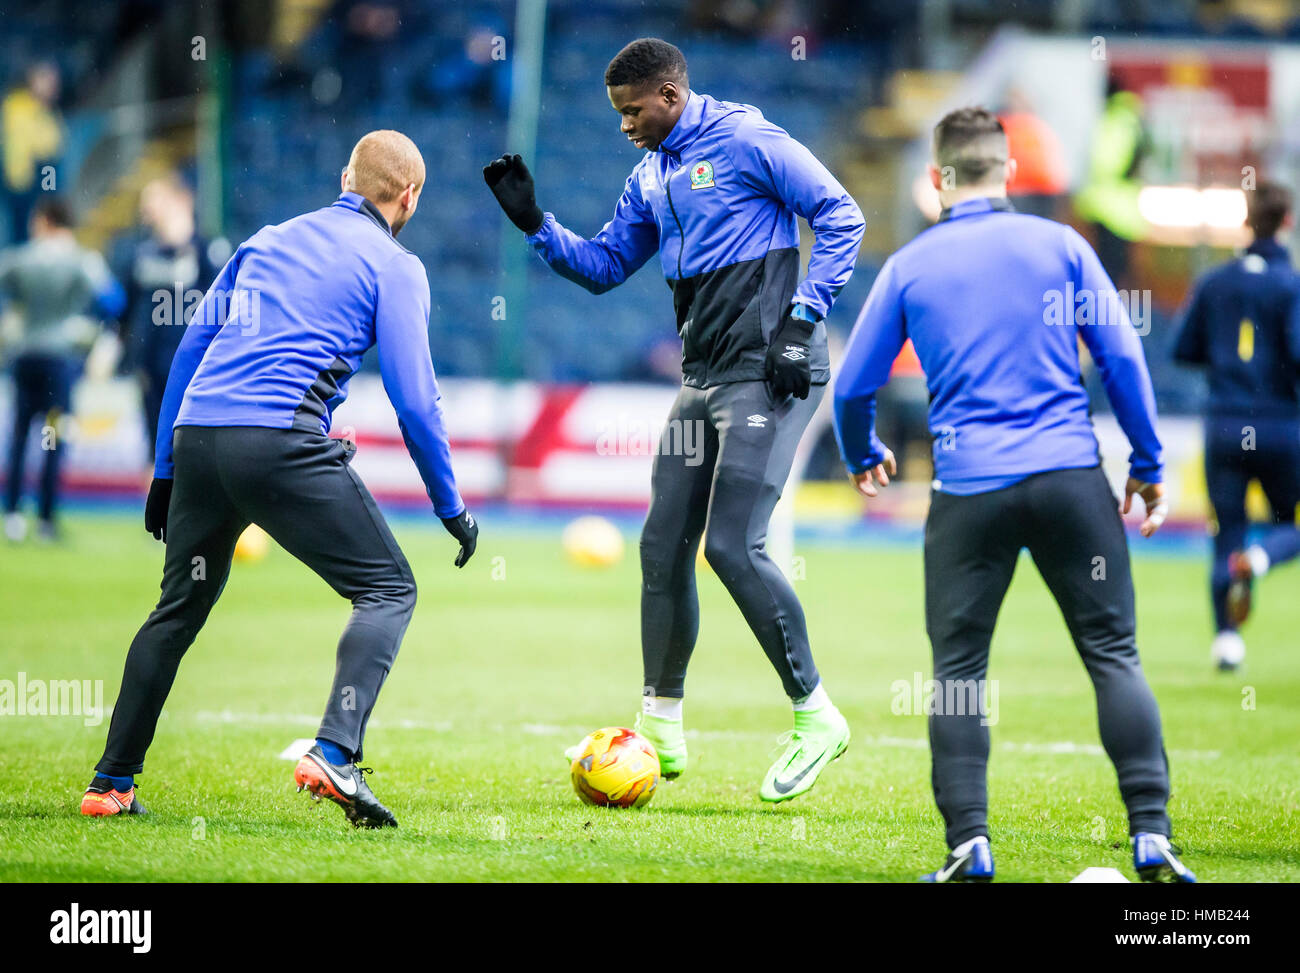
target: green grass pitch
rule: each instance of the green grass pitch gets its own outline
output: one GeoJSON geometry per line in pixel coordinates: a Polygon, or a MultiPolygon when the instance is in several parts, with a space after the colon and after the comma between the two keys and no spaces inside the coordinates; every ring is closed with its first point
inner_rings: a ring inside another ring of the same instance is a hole
{"type": "MultiPolygon", "coordinates": [[[[184,662],[140,783],[146,819],[87,821],[76,810],[107,730],[76,716],[0,716],[0,881],[868,880],[910,881],[942,860],[942,830],[930,794],[924,717],[893,712],[897,686],[929,675],[918,548],[802,545],[807,577],[798,582],[826,686],[853,726],[853,743],[808,796],[773,808],[759,803],[756,789],[790,713],[776,677],[716,578],[701,569],[702,627],[685,703],[692,769],[639,812],[582,807],[572,791],[560,750],[596,727],[630,723],[639,704],[638,579],[634,542],[618,567],[600,572],[570,565],[559,555],[558,531],[496,529],[488,517],[477,555],[466,571],[451,568],[455,544],[440,531],[402,521],[396,528],[422,588],[416,614],[372,721],[364,762],[377,768],[371,784],[402,822],[395,832],[356,832],[336,807],[294,793],[291,763],[277,756],[294,738],[311,737],[333,673],[333,648],[349,607],[304,567],[276,548],[260,563],[236,565],[224,597],[184,662]]],[[[1136,560],[1140,647],[1162,711],[1172,771],[1175,837],[1202,881],[1300,881],[1297,745],[1300,740],[1300,605],[1294,576],[1281,572],[1261,583],[1245,672],[1228,677],[1209,667],[1205,566],[1200,558],[1145,556],[1136,560]]],[[[1000,618],[990,674],[999,684],[990,776],[991,827],[1000,881],[1066,881],[1090,864],[1130,869],[1125,820],[1110,765],[1099,749],[1091,688],[1046,590],[1026,559],[1000,618]]],[[[0,549],[0,679],[103,679],[107,705],[114,699],[126,647],[157,595],[161,549],[125,514],[70,518],[65,544],[0,549]]]]}

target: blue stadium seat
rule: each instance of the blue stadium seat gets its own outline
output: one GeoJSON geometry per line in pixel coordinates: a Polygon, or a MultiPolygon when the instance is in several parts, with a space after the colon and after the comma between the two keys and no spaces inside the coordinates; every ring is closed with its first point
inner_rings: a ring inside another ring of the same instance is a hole
{"type": "MultiPolygon", "coordinates": [[[[481,166],[506,148],[506,122],[495,109],[467,102],[446,104],[423,101],[417,83],[436,52],[457,49],[457,32],[480,17],[501,19],[497,3],[469,1],[431,6],[427,29],[444,33],[424,37],[399,69],[388,65],[383,87],[386,104],[316,104],[307,85],[284,85],[271,60],[250,54],[234,66],[233,185],[227,207],[230,236],[242,239],[262,226],[329,202],[352,141],[371,127],[394,127],[408,132],[424,151],[431,175],[419,216],[402,232],[402,243],[425,260],[434,303],[430,337],[441,374],[493,374],[500,358],[496,325],[490,319],[490,299],[501,290],[499,266],[504,220],[481,179],[481,166]]],[[[627,0],[589,0],[551,3],[538,142],[533,160],[540,201],[579,233],[594,234],[609,218],[637,153],[622,142],[601,79],[606,62],[626,42],[627,0]]],[[[671,298],[655,259],[614,294],[596,297],[555,276],[530,254],[527,261],[530,308],[520,312],[526,330],[514,356],[531,379],[562,381],[611,379],[633,368],[642,348],[674,332],[671,298]]],[[[701,91],[754,103],[816,151],[833,152],[834,116],[857,103],[863,53],[859,46],[827,44],[815,50],[815,63],[791,61],[779,45],[771,48],[770,71],[753,72],[754,41],[711,36],[691,44],[692,73],[701,91]]],[[[369,66],[346,61],[347,48],[335,33],[323,29],[298,52],[309,72],[328,65],[353,78],[369,66]]],[[[672,35],[688,14],[685,0],[669,0],[650,9],[636,4],[639,31],[672,35]]]]}

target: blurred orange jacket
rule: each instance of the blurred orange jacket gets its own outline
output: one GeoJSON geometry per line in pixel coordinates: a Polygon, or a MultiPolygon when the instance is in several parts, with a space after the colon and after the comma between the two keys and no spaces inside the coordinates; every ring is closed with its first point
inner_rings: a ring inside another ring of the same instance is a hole
{"type": "Polygon", "coordinates": [[[1010,156],[1018,161],[1015,179],[1008,186],[1008,195],[1060,195],[1068,189],[1068,174],[1061,143],[1050,127],[1034,114],[1027,112],[1015,112],[1000,117],[1008,138],[1010,156]]]}

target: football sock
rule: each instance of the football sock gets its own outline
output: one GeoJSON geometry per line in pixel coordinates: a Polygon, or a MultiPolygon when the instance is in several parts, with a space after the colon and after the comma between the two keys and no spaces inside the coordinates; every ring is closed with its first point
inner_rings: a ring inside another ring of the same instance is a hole
{"type": "Polygon", "coordinates": [[[129,790],[134,786],[133,775],[117,777],[106,775],[96,771],[95,776],[110,781],[114,789],[123,793],[129,790]]]}
{"type": "Polygon", "coordinates": [[[643,696],[642,709],[644,713],[664,719],[681,720],[682,716],[683,698],[678,698],[651,696],[643,696]]]}
{"type": "Polygon", "coordinates": [[[793,709],[797,712],[815,711],[829,705],[831,701],[820,680],[817,686],[812,693],[805,697],[793,700],[793,709]]]}
{"type": "Polygon", "coordinates": [[[349,764],[350,760],[346,752],[338,745],[328,740],[317,738],[315,742],[328,762],[334,765],[344,765],[349,764]]]}

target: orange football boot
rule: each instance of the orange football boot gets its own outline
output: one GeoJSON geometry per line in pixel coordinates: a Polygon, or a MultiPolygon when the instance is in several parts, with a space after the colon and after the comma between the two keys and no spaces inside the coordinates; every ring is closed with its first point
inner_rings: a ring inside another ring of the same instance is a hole
{"type": "Polygon", "coordinates": [[[123,814],[141,815],[148,813],[136,797],[134,785],[125,791],[117,790],[108,778],[96,775],[83,796],[80,810],[82,815],[99,817],[123,814]]]}
{"type": "Polygon", "coordinates": [[[294,777],[298,792],[307,791],[316,802],[325,797],[342,807],[348,819],[356,827],[376,828],[397,826],[397,820],[390,810],[378,801],[364,779],[364,775],[373,771],[367,767],[357,767],[353,762],[341,765],[330,764],[318,745],[314,745],[299,761],[295,768],[294,777]]]}

